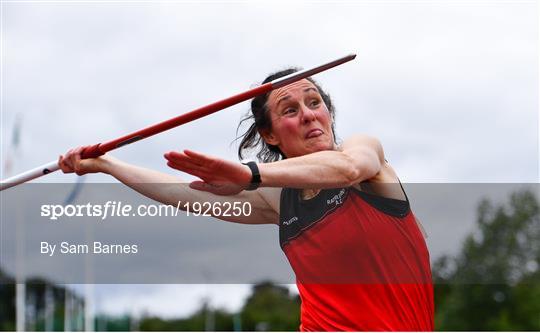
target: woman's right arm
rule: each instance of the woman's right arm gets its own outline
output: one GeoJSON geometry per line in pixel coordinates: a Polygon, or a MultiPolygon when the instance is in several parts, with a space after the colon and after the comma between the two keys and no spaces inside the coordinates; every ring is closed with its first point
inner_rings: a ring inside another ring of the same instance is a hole
{"type": "Polygon", "coordinates": [[[162,203],[175,206],[193,211],[191,205],[196,202],[203,203],[218,203],[222,205],[227,202],[232,204],[236,202],[249,202],[251,206],[251,214],[247,216],[213,216],[219,219],[231,222],[250,224],[278,224],[279,193],[278,189],[270,189],[266,188],[255,191],[243,191],[233,196],[222,196],[190,188],[189,184],[174,176],[156,171],[132,165],[108,155],[90,159],[81,159],[80,155],[84,146],[67,152],[66,157],[60,156],[59,165],[64,173],[70,173],[75,172],[80,175],[99,172],[108,174],[145,196],[162,203]],[[177,205],[180,200],[181,204],[177,205]]]}

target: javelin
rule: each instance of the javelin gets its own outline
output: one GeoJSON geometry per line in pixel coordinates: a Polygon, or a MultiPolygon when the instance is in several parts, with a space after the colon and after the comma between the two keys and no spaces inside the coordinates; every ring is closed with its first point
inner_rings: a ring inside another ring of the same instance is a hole
{"type": "MultiPolygon", "coordinates": [[[[154,135],[203,117],[224,109],[257,96],[271,91],[337,66],[354,59],[356,55],[352,54],[313,68],[296,72],[261,85],[257,87],[241,93],[213,103],[143,129],[110,141],[93,145],[83,150],[81,154],[81,159],[95,158],[115,149],[154,135]]],[[[59,170],[58,161],[56,160],[1,181],[0,187],[0,191],[34,179],[55,171],[59,170]]]]}

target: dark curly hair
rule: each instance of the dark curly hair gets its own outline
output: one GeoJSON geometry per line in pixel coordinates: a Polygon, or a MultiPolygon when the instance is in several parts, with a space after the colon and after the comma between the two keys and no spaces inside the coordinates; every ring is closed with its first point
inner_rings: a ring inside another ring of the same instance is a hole
{"type": "MultiPolygon", "coordinates": [[[[236,139],[241,139],[238,151],[239,160],[243,160],[245,152],[260,147],[256,155],[260,162],[272,162],[287,158],[277,146],[267,144],[258,132],[261,130],[271,130],[272,126],[268,107],[267,103],[270,92],[258,96],[252,99],[251,104],[251,112],[246,115],[240,122],[237,129],[237,133],[243,123],[248,122],[252,122],[248,129],[236,139]]],[[[310,77],[306,79],[314,84],[321,96],[332,118],[334,120],[335,112],[334,106],[329,95],[310,77]]],[[[269,75],[261,84],[264,84],[284,76],[291,74],[300,70],[299,68],[289,68],[269,75]]],[[[332,132],[335,133],[334,122],[332,122],[332,132]]],[[[337,139],[334,133],[334,141],[337,139]]]]}

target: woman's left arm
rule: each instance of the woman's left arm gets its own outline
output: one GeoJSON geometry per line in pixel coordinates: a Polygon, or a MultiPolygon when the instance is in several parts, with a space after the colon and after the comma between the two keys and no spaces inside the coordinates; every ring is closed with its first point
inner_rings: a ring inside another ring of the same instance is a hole
{"type": "MultiPolygon", "coordinates": [[[[347,187],[378,176],[380,172],[385,170],[384,154],[381,144],[377,139],[364,135],[357,135],[345,140],[338,150],[332,151],[323,151],[269,163],[259,163],[258,167],[261,175],[261,187],[283,187],[313,189],[347,187]]],[[[251,179],[251,171],[246,165],[187,150],[183,152],[171,152],[166,155],[171,167],[198,177],[202,180],[191,183],[191,187],[199,190],[211,192],[221,195],[230,195],[238,193],[247,188],[251,179]]]]}
{"type": "Polygon", "coordinates": [[[259,164],[262,182],[261,186],[276,187],[309,188],[331,188],[351,186],[374,177],[380,172],[384,163],[384,153],[381,143],[375,138],[364,135],[356,135],[344,141],[339,150],[331,151],[323,151],[270,163],[259,164]]]}

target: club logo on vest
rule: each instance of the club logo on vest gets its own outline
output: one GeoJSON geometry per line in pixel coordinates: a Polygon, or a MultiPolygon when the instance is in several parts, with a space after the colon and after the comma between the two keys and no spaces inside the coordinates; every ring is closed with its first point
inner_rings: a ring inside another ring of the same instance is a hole
{"type": "Polygon", "coordinates": [[[283,225],[288,226],[293,223],[297,221],[298,221],[298,217],[296,216],[293,217],[288,220],[283,222],[283,225]]]}
{"type": "Polygon", "coordinates": [[[337,205],[341,205],[343,202],[343,196],[345,195],[346,191],[345,189],[342,189],[339,193],[335,195],[330,199],[327,200],[327,205],[331,205],[334,204],[337,206],[337,205]]]}

